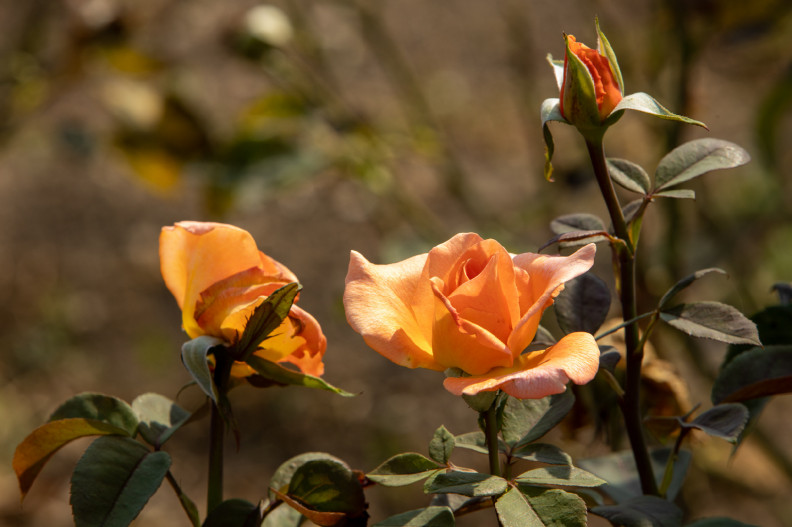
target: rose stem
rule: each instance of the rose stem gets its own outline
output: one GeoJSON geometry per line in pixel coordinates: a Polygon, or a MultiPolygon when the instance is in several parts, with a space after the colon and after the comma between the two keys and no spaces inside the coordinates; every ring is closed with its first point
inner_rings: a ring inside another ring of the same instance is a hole
{"type": "MultiPolygon", "coordinates": [[[[657,495],[658,491],[642,427],[640,408],[640,384],[643,349],[640,343],[638,320],[625,326],[626,368],[625,394],[620,403],[628,435],[640,480],[643,494],[657,495]]],[[[635,261],[636,249],[633,245],[625,219],[608,172],[604,150],[602,136],[592,139],[586,138],[586,144],[596,178],[608,210],[616,234],[625,244],[627,248],[617,248],[619,267],[620,299],[622,307],[622,315],[625,320],[631,320],[637,318],[637,306],[635,282],[635,261]]]]}
{"type": "Polygon", "coordinates": [[[214,379],[218,394],[218,401],[212,401],[210,419],[210,436],[209,467],[207,493],[207,515],[223,502],[223,479],[225,422],[217,404],[224,399],[233,360],[224,352],[225,348],[217,347],[215,351],[216,364],[214,374],[214,379]]]}

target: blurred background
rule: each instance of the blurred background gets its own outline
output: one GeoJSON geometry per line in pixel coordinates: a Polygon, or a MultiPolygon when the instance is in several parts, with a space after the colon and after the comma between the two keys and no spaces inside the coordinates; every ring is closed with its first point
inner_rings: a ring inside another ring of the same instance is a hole
{"type": "MultiPolygon", "coordinates": [[[[475,414],[442,388],[440,373],[401,369],[366,347],[345,322],[341,299],[350,249],[377,263],[393,262],[424,251],[464,230],[496,238],[512,252],[535,251],[552,236],[549,221],[560,215],[586,211],[607,219],[581,141],[569,126],[551,123],[556,142],[555,183],[544,181],[539,105],[558,91],[546,55],[563,58],[563,31],[595,47],[595,14],[618,56],[628,92],[647,91],[671,110],[707,122],[710,132],[630,112],[607,135],[607,155],[629,159],[652,171],[663,154],[682,142],[702,136],[730,140],[746,148],[754,159],[749,165],[691,181],[697,201],[657,202],[646,217],[640,260],[641,303],[648,308],[676,280],[697,269],[718,266],[730,277],[707,277],[687,292],[692,298],[727,302],[749,315],[778,301],[770,286],[792,280],[792,6],[787,0],[533,0],[287,0],[272,2],[190,0],[1,0],[0,5],[0,359],[0,526],[71,525],[67,478],[87,441],[74,443],[53,457],[21,507],[10,461],[16,444],[68,397],[86,390],[107,393],[129,401],[143,392],[159,392],[192,409],[202,402],[195,388],[177,393],[190,379],[180,363],[180,312],[159,276],[157,243],[160,227],[185,219],[225,221],[249,229],[265,252],[292,268],[305,286],[299,303],[319,320],[328,338],[325,379],[361,396],[350,399],[304,389],[237,389],[231,397],[242,426],[240,451],[228,447],[226,495],[259,501],[276,466],[299,452],[326,450],[365,472],[402,450],[425,452],[434,430],[442,423],[455,435],[476,429],[475,414]]],[[[762,526],[792,526],[791,400],[780,397],[768,404],[756,430],[732,457],[729,443],[702,437],[693,441],[694,461],[681,503],[689,519],[722,514],[762,526]]],[[[669,328],[655,339],[656,389],[647,402],[685,410],[700,402],[708,408],[710,383],[726,350],[722,344],[685,339],[669,328]]],[[[176,476],[203,511],[208,421],[186,426],[169,444],[176,476]]],[[[618,431],[603,441],[599,424],[584,407],[550,438],[577,458],[608,453],[607,442],[619,444],[618,431]]],[[[427,503],[417,486],[368,492],[374,521],[427,503]]],[[[170,489],[164,486],[137,520],[138,525],[189,525],[170,489]]],[[[610,261],[602,245],[595,273],[609,281],[610,261]]],[[[486,460],[462,453],[457,463],[483,469],[486,460]]],[[[479,516],[465,525],[490,523],[479,516]]]]}

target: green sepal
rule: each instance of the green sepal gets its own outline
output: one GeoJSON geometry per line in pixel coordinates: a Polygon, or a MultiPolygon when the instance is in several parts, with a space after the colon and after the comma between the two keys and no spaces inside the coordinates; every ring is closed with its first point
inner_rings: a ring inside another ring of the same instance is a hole
{"type": "Polygon", "coordinates": [[[554,142],[548,124],[551,120],[570,124],[562,115],[560,109],[560,99],[556,98],[550,98],[544,100],[541,106],[541,113],[543,137],[545,145],[545,156],[544,175],[547,181],[553,181],[552,174],[553,170],[551,161],[554,153],[554,142]]]}
{"type": "Polygon", "coordinates": [[[595,16],[595,24],[598,37],[598,52],[607,58],[613,73],[619,85],[620,92],[624,94],[625,88],[623,78],[618,63],[617,57],[604,33],[601,30],[598,19],[595,16]]]}
{"type": "Polygon", "coordinates": [[[563,95],[564,99],[563,104],[568,121],[578,128],[585,137],[584,130],[591,128],[600,128],[602,124],[597,103],[595,84],[591,74],[587,67],[577,55],[572,52],[569,46],[569,38],[565,34],[565,52],[566,56],[563,95]]]}
{"type": "Polygon", "coordinates": [[[355,394],[336,387],[323,380],[323,379],[281,366],[280,364],[264,359],[255,355],[251,355],[245,362],[254,369],[258,375],[268,383],[282,386],[291,385],[301,386],[329,391],[342,396],[347,397],[355,396],[355,394]]]}
{"type": "Polygon", "coordinates": [[[261,343],[268,338],[273,331],[279,327],[283,320],[287,317],[297,295],[302,287],[299,283],[293,282],[281,287],[268,296],[265,301],[256,308],[248,320],[238,343],[234,346],[233,353],[235,360],[244,362],[253,354],[261,343]]]}
{"type": "Polygon", "coordinates": [[[699,126],[707,129],[707,126],[702,122],[683,116],[675,114],[664,107],[650,95],[642,92],[639,92],[624,96],[611,113],[612,117],[618,112],[625,110],[634,110],[653,115],[664,119],[676,121],[699,126]]]}

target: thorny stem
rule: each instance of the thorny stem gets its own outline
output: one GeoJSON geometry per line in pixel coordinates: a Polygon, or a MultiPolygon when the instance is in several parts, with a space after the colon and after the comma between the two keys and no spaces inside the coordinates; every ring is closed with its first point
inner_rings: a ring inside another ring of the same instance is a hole
{"type": "MultiPolygon", "coordinates": [[[[643,493],[647,495],[659,495],[644,435],[640,410],[640,385],[643,348],[638,329],[638,321],[625,325],[626,371],[625,394],[621,401],[621,407],[625,421],[625,425],[639,476],[643,493]]],[[[586,144],[598,184],[609,212],[615,234],[625,242],[627,248],[617,249],[620,290],[619,294],[622,307],[622,315],[625,320],[637,319],[636,280],[636,249],[630,236],[628,227],[608,173],[602,137],[594,139],[586,138],[586,144]]]]}

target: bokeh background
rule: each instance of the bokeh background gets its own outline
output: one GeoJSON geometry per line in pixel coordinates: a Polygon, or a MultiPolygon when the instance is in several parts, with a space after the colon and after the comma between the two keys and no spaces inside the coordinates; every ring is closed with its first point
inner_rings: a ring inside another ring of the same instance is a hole
{"type": "MultiPolygon", "coordinates": [[[[695,298],[728,302],[748,314],[778,302],[770,286],[792,280],[792,6],[787,0],[532,0],[286,0],[264,5],[245,0],[1,0],[0,5],[0,337],[0,526],[71,526],[67,479],[86,442],[78,442],[54,456],[21,506],[11,464],[14,447],[63,400],[82,391],[104,392],[128,400],[153,390],[194,409],[202,400],[194,389],[177,394],[189,379],[180,362],[180,314],[159,276],[157,242],[160,227],[184,219],[226,221],[250,230],[262,250],[291,267],[305,286],[299,303],[318,318],[327,336],[326,380],[361,395],[350,399],[304,389],[239,389],[231,395],[242,425],[240,450],[228,449],[227,495],[258,501],[278,464],[303,451],[328,451],[361,470],[370,470],[391,455],[408,450],[424,452],[435,428],[444,423],[454,434],[475,430],[475,413],[442,389],[439,373],[401,369],[368,349],[345,322],[341,301],[349,251],[355,248],[372,261],[386,264],[424,251],[458,232],[472,230],[499,240],[513,252],[534,251],[552,236],[548,222],[561,214],[587,212],[606,217],[581,142],[570,127],[554,123],[556,182],[544,181],[539,105],[558,91],[545,55],[563,56],[563,31],[594,46],[596,14],[619,59],[628,92],[647,91],[673,110],[707,122],[710,132],[629,113],[607,134],[607,154],[636,161],[651,172],[662,155],[683,140],[712,136],[742,144],[754,157],[750,165],[694,180],[697,202],[657,203],[646,218],[641,258],[641,300],[646,307],[680,277],[702,267],[727,269],[729,278],[707,278],[687,292],[695,298]]],[[[770,402],[755,431],[732,458],[730,444],[698,437],[688,486],[680,501],[689,519],[723,514],[763,526],[792,526],[789,398],[770,402]]],[[[709,402],[708,389],[726,347],[682,338],[669,329],[655,339],[661,391],[683,407],[709,402]]],[[[176,476],[203,510],[207,420],[186,426],[170,443],[176,476]]],[[[609,452],[589,413],[580,410],[551,439],[578,458],[609,452]]],[[[374,520],[426,503],[418,485],[402,489],[369,492],[374,520]]],[[[189,525],[170,490],[164,486],[137,520],[136,525],[189,525]]],[[[595,272],[605,279],[611,272],[603,250],[595,272]]],[[[460,461],[483,469],[485,460],[461,455],[460,461]]],[[[478,516],[469,526],[492,521],[478,516]]]]}

